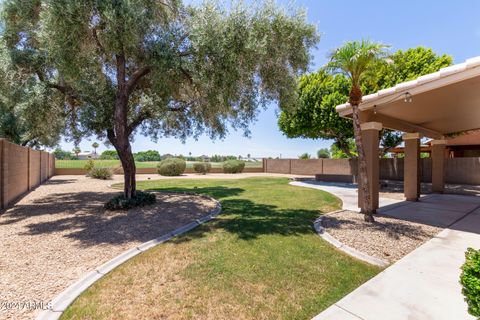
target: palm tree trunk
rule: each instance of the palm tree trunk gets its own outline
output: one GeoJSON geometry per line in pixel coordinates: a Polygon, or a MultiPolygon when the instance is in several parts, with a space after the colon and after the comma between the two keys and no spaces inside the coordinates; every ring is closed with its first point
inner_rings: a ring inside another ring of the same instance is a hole
{"type": "Polygon", "coordinates": [[[374,222],[373,213],[374,213],[371,194],[370,193],[370,182],[368,179],[366,158],[364,149],[363,144],[360,125],[359,112],[359,108],[358,104],[356,105],[352,105],[352,109],[354,133],[355,141],[357,147],[358,157],[358,165],[359,187],[361,188],[363,197],[361,199],[361,210],[364,214],[365,221],[370,222],[374,222]]]}
{"type": "Polygon", "coordinates": [[[365,152],[363,145],[360,123],[360,114],[359,105],[362,100],[362,92],[360,86],[352,86],[350,93],[349,101],[352,107],[352,111],[354,134],[358,157],[358,178],[359,187],[362,191],[362,196],[360,206],[364,216],[365,221],[370,222],[374,222],[373,214],[374,212],[372,198],[370,191],[370,181],[368,180],[367,163],[365,152]]]}

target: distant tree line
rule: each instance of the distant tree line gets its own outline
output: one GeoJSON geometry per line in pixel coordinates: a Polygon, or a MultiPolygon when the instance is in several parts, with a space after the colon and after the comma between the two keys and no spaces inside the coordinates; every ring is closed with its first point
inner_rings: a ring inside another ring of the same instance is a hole
{"type": "MultiPolygon", "coordinates": [[[[185,159],[187,161],[195,161],[200,162],[204,161],[217,162],[224,162],[230,160],[235,160],[239,157],[232,155],[225,155],[202,156],[192,156],[190,152],[189,156],[166,154],[161,155],[158,151],[154,150],[148,150],[146,151],[140,151],[133,154],[134,158],[136,162],[151,162],[164,160],[164,159],[173,157],[185,159]]],[[[53,153],[57,160],[77,160],[78,158],[74,153],[67,151],[63,150],[57,147],[53,153]]],[[[119,156],[116,150],[104,150],[100,155],[98,159],[101,160],[119,160],[119,156]]]]}

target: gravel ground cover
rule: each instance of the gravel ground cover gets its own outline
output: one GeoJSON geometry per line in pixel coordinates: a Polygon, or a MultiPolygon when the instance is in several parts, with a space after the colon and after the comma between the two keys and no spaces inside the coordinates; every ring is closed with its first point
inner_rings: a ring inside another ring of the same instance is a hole
{"type": "Polygon", "coordinates": [[[375,217],[376,222],[372,224],[368,223],[363,220],[363,215],[355,212],[344,210],[325,215],[322,220],[322,225],[329,234],[344,244],[370,255],[393,263],[433,237],[443,229],[426,225],[392,218],[387,216],[377,215],[375,217]]]}
{"type": "MultiPolygon", "coordinates": [[[[157,193],[157,203],[152,206],[126,211],[108,212],[103,209],[104,202],[119,191],[108,188],[112,181],[95,180],[80,176],[56,176],[26,196],[12,208],[0,215],[0,271],[0,301],[2,305],[0,312],[0,319],[32,319],[40,310],[31,310],[24,303],[46,303],[89,271],[130,248],[169,232],[208,213],[215,205],[214,201],[194,195],[157,193]],[[3,305],[10,301],[8,308],[3,305]]],[[[115,180],[121,180],[122,176],[116,176],[115,180]]],[[[139,177],[146,179],[150,176],[139,177]]]]}

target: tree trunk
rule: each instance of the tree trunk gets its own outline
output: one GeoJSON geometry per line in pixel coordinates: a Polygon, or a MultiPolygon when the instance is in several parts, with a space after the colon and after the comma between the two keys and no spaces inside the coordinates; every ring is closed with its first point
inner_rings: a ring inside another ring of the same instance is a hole
{"type": "Polygon", "coordinates": [[[114,125],[113,132],[108,133],[107,135],[117,151],[124,171],[124,195],[126,199],[130,199],[136,196],[136,182],[135,178],[136,172],[135,162],[133,156],[129,139],[131,132],[128,127],[127,121],[128,95],[128,90],[125,81],[125,59],[123,55],[117,57],[117,62],[118,66],[117,75],[118,86],[117,90],[114,117],[114,125]]]}
{"type": "MultiPolygon", "coordinates": [[[[119,130],[115,130],[117,134],[106,134],[109,140],[115,148],[118,154],[124,173],[124,196],[126,199],[130,199],[136,195],[136,167],[128,135],[118,133],[124,130],[119,130]]],[[[120,126],[116,124],[115,127],[116,129],[120,126]]],[[[126,127],[125,129],[124,133],[127,133],[126,127]]]]}
{"type": "MultiPolygon", "coordinates": [[[[364,214],[365,221],[370,222],[374,222],[373,214],[374,212],[371,194],[370,193],[370,181],[368,181],[367,167],[366,158],[362,138],[360,125],[359,106],[358,104],[361,99],[361,90],[360,92],[360,98],[354,97],[357,99],[351,99],[354,104],[352,104],[352,110],[354,133],[355,141],[357,149],[358,157],[358,166],[359,186],[362,190],[363,196],[361,199],[361,210],[364,214]]],[[[351,96],[359,93],[356,93],[353,88],[352,91],[351,96]]]]}
{"type": "Polygon", "coordinates": [[[124,196],[126,199],[130,199],[136,195],[136,168],[134,159],[130,143],[127,138],[126,143],[121,144],[126,147],[120,148],[115,146],[119,156],[122,166],[124,173],[124,196]]]}

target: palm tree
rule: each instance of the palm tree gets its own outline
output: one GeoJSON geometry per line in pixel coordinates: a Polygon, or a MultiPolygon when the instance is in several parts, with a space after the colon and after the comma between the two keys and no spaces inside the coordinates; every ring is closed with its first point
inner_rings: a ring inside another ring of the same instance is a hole
{"type": "Polygon", "coordinates": [[[96,150],[99,146],[100,145],[96,142],[95,141],[92,145],[92,146],[94,149],[94,154],[96,155],[97,154],[96,150]]]}
{"type": "Polygon", "coordinates": [[[361,86],[367,73],[380,61],[387,57],[387,45],[366,40],[360,41],[350,41],[346,43],[341,47],[332,52],[330,56],[330,62],[327,64],[327,68],[335,73],[341,73],[349,77],[351,81],[351,89],[349,95],[349,102],[352,108],[352,112],[355,142],[357,147],[359,168],[358,172],[360,185],[363,192],[363,197],[361,205],[361,209],[364,214],[365,221],[370,222],[374,222],[373,214],[375,213],[370,192],[370,187],[367,175],[367,164],[361,134],[359,114],[359,105],[362,101],[362,93],[361,86]]]}

